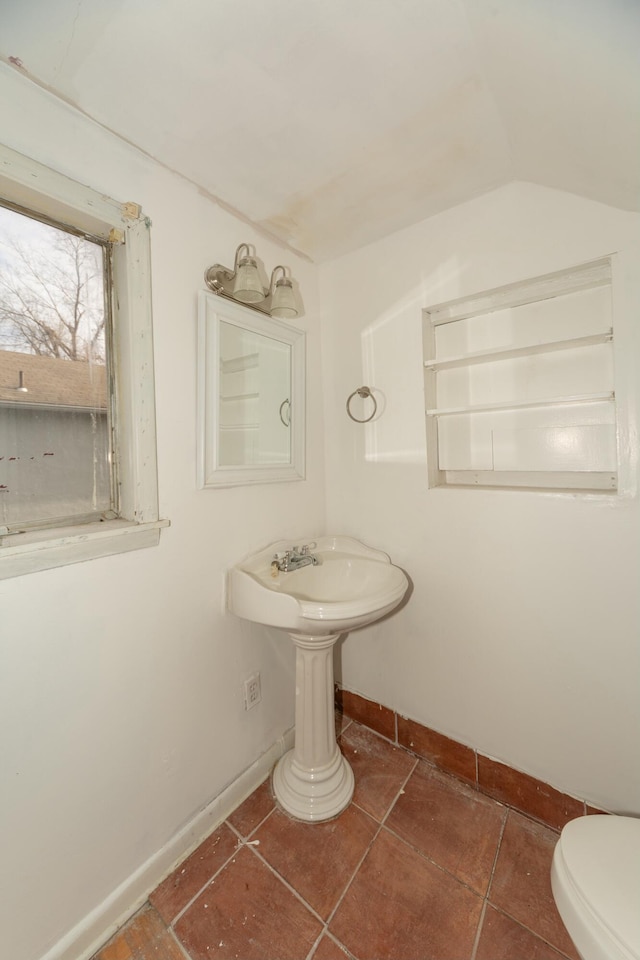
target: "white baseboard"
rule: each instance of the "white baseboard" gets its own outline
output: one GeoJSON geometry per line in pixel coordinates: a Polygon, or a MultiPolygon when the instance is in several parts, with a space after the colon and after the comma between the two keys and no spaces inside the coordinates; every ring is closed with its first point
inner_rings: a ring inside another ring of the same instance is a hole
{"type": "Polygon", "coordinates": [[[195,816],[159,850],[112,892],[106,899],[87,915],[60,940],[42,956],[40,960],[88,960],[142,905],[162,880],[251,794],[268,775],[276,762],[294,743],[294,731],[292,727],[246,770],[195,816]]]}

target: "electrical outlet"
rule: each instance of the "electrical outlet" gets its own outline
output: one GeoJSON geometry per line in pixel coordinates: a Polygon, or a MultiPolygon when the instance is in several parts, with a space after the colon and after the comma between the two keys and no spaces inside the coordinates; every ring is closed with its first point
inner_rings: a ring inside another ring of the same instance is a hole
{"type": "Polygon", "coordinates": [[[257,705],[261,700],[261,693],[260,674],[256,673],[245,680],[244,685],[244,690],[245,710],[248,710],[257,705]]]}

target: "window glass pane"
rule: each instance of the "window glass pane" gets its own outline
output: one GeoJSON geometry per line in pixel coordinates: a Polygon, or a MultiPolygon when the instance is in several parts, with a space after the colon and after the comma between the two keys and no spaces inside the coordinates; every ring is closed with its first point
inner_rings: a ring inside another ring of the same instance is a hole
{"type": "Polygon", "coordinates": [[[107,360],[107,332],[105,246],[0,206],[0,526],[11,526],[99,515],[113,507],[112,497],[107,360]]]}

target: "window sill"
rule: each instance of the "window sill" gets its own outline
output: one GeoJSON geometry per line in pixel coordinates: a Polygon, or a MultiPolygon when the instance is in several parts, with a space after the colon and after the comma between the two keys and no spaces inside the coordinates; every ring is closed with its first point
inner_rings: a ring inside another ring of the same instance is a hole
{"type": "Polygon", "coordinates": [[[42,530],[19,534],[0,536],[0,579],[15,577],[52,568],[158,545],[161,528],[169,526],[169,520],[160,520],[142,523],[118,519],[107,521],[42,530]]]}

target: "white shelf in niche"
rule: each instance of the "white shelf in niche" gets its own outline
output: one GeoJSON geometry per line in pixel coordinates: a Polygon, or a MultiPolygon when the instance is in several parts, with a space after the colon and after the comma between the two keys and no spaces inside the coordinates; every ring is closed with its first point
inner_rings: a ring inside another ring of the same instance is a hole
{"type": "Polygon", "coordinates": [[[427,415],[436,417],[487,412],[532,409],[545,407],[566,406],[589,403],[611,402],[615,400],[615,393],[611,391],[604,393],[597,393],[573,396],[565,396],[523,401],[509,401],[465,406],[457,408],[440,409],[436,408],[426,410],[427,415]]]}
{"type": "Polygon", "coordinates": [[[611,281],[611,257],[604,257],[595,261],[534,278],[519,281],[473,295],[431,306],[426,311],[433,326],[445,324],[479,316],[497,310],[522,306],[528,304],[570,295],[577,292],[592,290],[600,286],[608,286],[611,281]]]}
{"type": "Polygon", "coordinates": [[[560,473],[545,471],[503,471],[473,470],[462,471],[452,470],[445,470],[448,484],[453,486],[480,487],[484,486],[496,488],[510,489],[514,488],[534,490],[553,490],[561,486],[565,491],[586,492],[597,490],[605,492],[615,492],[617,485],[617,476],[615,471],[593,471],[560,473]]]}
{"type": "Polygon", "coordinates": [[[551,341],[525,346],[486,350],[463,354],[453,357],[425,360],[424,364],[425,368],[437,371],[447,369],[503,360],[507,360],[558,351],[598,345],[612,341],[614,331],[610,328],[601,333],[555,341],[551,341]]]}
{"type": "Polygon", "coordinates": [[[423,311],[423,356],[429,487],[463,485],[542,489],[616,490],[616,413],[612,345],[614,337],[611,294],[611,258],[598,261],[432,306],[423,311]],[[492,442],[501,436],[500,458],[492,456],[492,442]]]}

